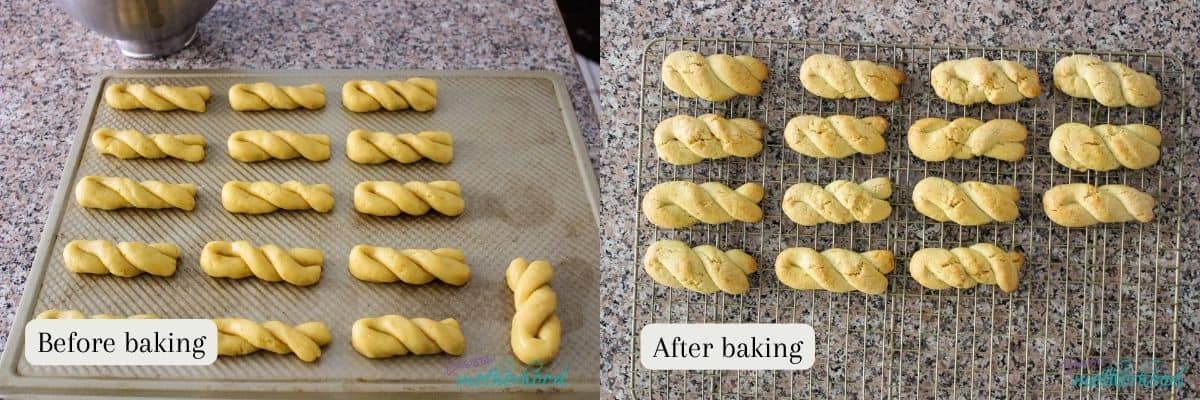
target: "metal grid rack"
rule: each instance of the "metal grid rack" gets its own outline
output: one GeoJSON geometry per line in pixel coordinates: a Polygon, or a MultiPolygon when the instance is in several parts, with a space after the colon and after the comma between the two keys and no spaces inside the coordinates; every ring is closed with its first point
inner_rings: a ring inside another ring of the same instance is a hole
{"type": "Polygon", "coordinates": [[[1164,388],[1074,385],[1073,375],[1098,374],[1123,360],[1167,375],[1180,372],[1177,359],[1182,157],[1175,144],[1183,140],[1186,73],[1180,60],[1164,54],[1035,49],[902,45],[724,38],[664,38],[647,44],[642,59],[637,182],[635,249],[630,265],[635,274],[631,327],[631,393],[640,399],[748,398],[1117,398],[1176,397],[1176,391],[1164,388]],[[652,371],[641,368],[639,331],[648,323],[735,323],[740,322],[808,323],[814,327],[818,340],[816,365],[807,371],[652,371]],[[646,220],[639,207],[642,194],[656,184],[670,180],[720,181],[732,186],[756,180],[765,186],[764,221],[754,224],[736,223],[661,231],[646,220]],[[792,290],[778,282],[772,269],[778,252],[797,245],[816,248],[891,249],[896,255],[897,269],[889,275],[889,292],[880,296],[792,290]],[[667,238],[745,250],[756,257],[761,267],[750,277],[752,290],[742,295],[704,295],[657,285],[642,270],[642,257],[650,243],[667,238]],[[1095,124],[1145,123],[1159,128],[1164,137],[1161,162],[1148,169],[1079,173],[1058,165],[1046,151],[1053,128],[1068,121],[1095,124]],[[911,123],[923,117],[1013,118],[1028,127],[1025,158],[1015,163],[983,158],[929,164],[912,156],[904,139],[911,123]],[[680,167],[663,163],[654,152],[652,137],[657,122],[675,115],[705,113],[754,118],[765,125],[764,153],[749,159],[733,158],[680,167]],[[986,284],[970,290],[932,291],[919,286],[907,273],[907,259],[919,248],[969,245],[987,241],[1025,254],[1019,289],[1010,295],[986,284]],[[861,180],[886,175],[894,184],[892,217],[880,224],[798,226],[786,218],[779,209],[783,192],[797,182],[827,183],[835,179],[861,180]],[[761,96],[716,103],[676,96],[661,84],[661,59],[680,48],[702,53],[750,54],[767,63],[771,73],[761,96]],[[941,61],[977,56],[1015,60],[1037,71],[1043,91],[1039,97],[1009,105],[958,106],[937,98],[929,85],[929,71],[941,61]],[[969,227],[938,223],[917,213],[911,203],[912,186],[926,176],[1009,184],[1021,189],[1020,218],[1012,223],[969,227]],[[1111,108],[1063,94],[1053,87],[1051,71],[1056,60],[1074,53],[1089,53],[1124,63],[1157,77],[1164,103],[1151,109],[1111,108]],[[1112,224],[1072,230],[1051,224],[1040,207],[1041,194],[1053,186],[1069,182],[1124,183],[1156,197],[1155,221],[1147,224],[1112,224]],[[886,151],[879,155],[820,160],[802,156],[788,148],[781,135],[788,119],[801,114],[882,115],[889,121],[886,151]],[[900,100],[885,104],[870,99],[828,101],[804,91],[797,77],[803,59],[815,53],[836,53],[847,59],[866,59],[898,67],[907,75],[900,100]]]}

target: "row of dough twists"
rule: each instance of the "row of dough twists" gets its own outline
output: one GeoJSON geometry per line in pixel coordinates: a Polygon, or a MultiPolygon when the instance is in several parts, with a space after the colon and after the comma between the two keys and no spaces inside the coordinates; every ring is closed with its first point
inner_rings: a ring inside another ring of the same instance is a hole
{"type": "MultiPolygon", "coordinates": [[[[393,161],[405,164],[412,163],[425,159],[444,164],[451,162],[453,158],[453,136],[447,131],[426,131],[397,134],[357,129],[348,133],[346,145],[346,155],[351,161],[361,164],[377,164],[393,161]]],[[[109,128],[100,128],[93,132],[91,142],[100,153],[114,156],[121,159],[160,159],[169,157],[191,162],[201,162],[205,157],[205,140],[203,136],[194,134],[170,134],[162,133],[146,134],[136,130],[116,130],[109,128]]],[[[245,130],[232,133],[226,141],[231,158],[244,162],[257,162],[275,159],[286,160],[301,158],[311,161],[325,161],[331,157],[331,143],[328,135],[299,133],[288,130],[245,130]]]]}
{"type": "MultiPolygon", "coordinates": [[[[437,106],[438,85],[433,79],[413,77],[402,80],[377,81],[365,80],[354,80],[346,82],[342,89],[342,102],[347,110],[355,112],[369,112],[382,109],[390,111],[410,109],[423,112],[432,110],[437,106]]],[[[123,110],[148,109],[155,111],[185,110],[202,113],[206,111],[206,104],[211,95],[211,90],[206,86],[187,87],[164,85],[151,86],[139,83],[113,83],[104,90],[104,100],[112,109],[123,110]]],[[[228,94],[231,109],[238,111],[292,110],[301,108],[309,110],[322,109],[326,104],[325,88],[317,83],[295,86],[281,86],[266,82],[236,84],[230,87],[228,94]]]]}
{"type": "MultiPolygon", "coordinates": [[[[824,290],[834,292],[856,291],[871,294],[885,293],[888,286],[887,274],[895,269],[893,252],[886,250],[874,250],[861,253],[838,248],[819,251],[805,247],[787,248],[778,255],[775,266],[776,277],[785,285],[798,290],[824,290]]],[[[643,259],[646,272],[655,281],[666,286],[710,294],[719,291],[732,294],[745,293],[749,288],[748,275],[756,271],[757,264],[754,258],[740,249],[723,250],[711,245],[691,247],[678,240],[660,240],[650,245],[643,259]]],[[[927,248],[914,253],[909,263],[910,274],[920,285],[937,290],[952,288],[969,289],[981,284],[997,285],[1007,293],[1017,289],[1019,271],[1024,261],[1020,253],[1005,251],[990,243],[979,243],[971,246],[951,249],[927,248]]]]}

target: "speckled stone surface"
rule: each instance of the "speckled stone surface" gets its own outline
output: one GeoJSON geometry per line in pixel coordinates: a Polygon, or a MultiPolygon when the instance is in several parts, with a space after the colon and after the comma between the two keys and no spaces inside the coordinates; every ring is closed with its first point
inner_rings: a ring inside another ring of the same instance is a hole
{"type": "MultiPolygon", "coordinates": [[[[638,93],[642,51],[648,39],[667,36],[746,37],[899,43],[1162,51],[1184,59],[1191,81],[1184,92],[1189,99],[1186,137],[1179,141],[1185,155],[1200,152],[1194,139],[1200,120],[1196,114],[1198,54],[1197,44],[1200,40],[1200,12],[1194,3],[1152,1],[1137,6],[1118,2],[1004,2],[993,4],[985,2],[924,2],[908,0],[882,2],[790,3],[786,5],[764,1],[747,3],[710,1],[684,5],[604,0],[602,4],[603,63],[601,112],[605,127],[599,140],[605,150],[599,162],[602,197],[602,234],[605,240],[601,294],[606,298],[602,315],[604,364],[601,378],[607,397],[630,398],[630,344],[629,340],[631,293],[638,268],[631,268],[633,245],[636,160],[638,153],[638,93]]],[[[1180,285],[1178,356],[1180,365],[1192,370],[1200,367],[1200,344],[1196,335],[1200,322],[1195,313],[1200,275],[1196,270],[1194,251],[1198,245],[1196,207],[1185,207],[1180,285]]],[[[1195,161],[1187,158],[1183,172],[1183,202],[1194,204],[1198,199],[1193,186],[1198,172],[1195,161]]],[[[1180,398],[1197,398],[1200,376],[1189,371],[1185,377],[1186,386],[1175,394],[1180,398]]],[[[728,387],[737,375],[721,375],[720,387],[728,387]]],[[[852,348],[843,354],[848,360],[863,356],[852,348]]],[[[650,73],[657,73],[658,60],[651,60],[650,73]]],[[[837,372],[822,371],[824,375],[835,376],[837,372]]],[[[699,387],[713,387],[711,381],[699,387]]],[[[678,392],[668,398],[680,398],[678,392]]],[[[763,387],[761,394],[771,393],[763,387]]]]}

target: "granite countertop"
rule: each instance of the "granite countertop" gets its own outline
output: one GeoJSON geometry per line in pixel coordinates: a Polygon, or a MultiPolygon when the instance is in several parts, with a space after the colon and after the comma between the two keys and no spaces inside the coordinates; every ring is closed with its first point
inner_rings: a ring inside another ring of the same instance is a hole
{"type": "MultiPolygon", "coordinates": [[[[600,140],[605,150],[599,162],[602,196],[602,234],[605,240],[602,262],[603,326],[602,383],[608,396],[629,399],[631,344],[629,340],[631,290],[638,268],[630,268],[633,246],[636,158],[638,151],[638,94],[642,51],[648,39],[670,36],[743,37],[896,43],[1162,51],[1184,59],[1191,83],[1185,92],[1190,101],[1187,123],[1192,139],[1200,122],[1195,110],[1197,102],[1197,44],[1200,40],[1200,11],[1194,3],[1153,2],[1135,5],[1122,2],[1050,2],[1046,5],[1006,2],[999,3],[954,1],[949,4],[908,0],[880,2],[830,2],[780,5],[775,2],[699,2],[693,5],[603,0],[602,5],[603,53],[601,111],[607,121],[600,140]]],[[[1178,340],[1178,364],[1194,370],[1200,366],[1200,343],[1196,343],[1200,320],[1195,314],[1200,275],[1195,267],[1193,252],[1200,240],[1195,206],[1182,216],[1184,221],[1178,340]]],[[[1183,202],[1194,204],[1198,201],[1193,185],[1198,174],[1194,160],[1189,160],[1182,174],[1185,184],[1183,202]]],[[[1200,376],[1189,371],[1179,398],[1196,398],[1200,376]]],[[[1200,148],[1195,140],[1179,140],[1183,154],[1197,154],[1200,148]]],[[[651,60],[651,73],[657,73],[658,60],[651,60]]]]}
{"type": "Polygon", "coordinates": [[[197,43],[163,60],[143,61],[122,57],[113,43],[77,24],[48,1],[12,1],[0,5],[0,47],[0,93],[6,101],[0,108],[0,188],[0,237],[6,238],[0,251],[0,341],[6,341],[62,170],[88,89],[99,71],[123,68],[362,69],[473,69],[552,70],[564,74],[593,162],[599,155],[597,118],[555,2],[551,0],[522,2],[516,5],[487,5],[474,2],[412,1],[373,2],[339,1],[270,2],[221,0],[200,24],[197,43]]]}

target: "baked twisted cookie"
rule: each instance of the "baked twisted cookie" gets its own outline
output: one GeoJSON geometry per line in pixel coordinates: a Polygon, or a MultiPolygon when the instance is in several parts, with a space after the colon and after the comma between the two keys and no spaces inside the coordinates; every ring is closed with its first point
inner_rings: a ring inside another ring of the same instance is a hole
{"type": "Polygon", "coordinates": [[[934,290],[942,290],[950,288],[969,289],[981,284],[990,284],[997,285],[1005,292],[1012,292],[1017,289],[1020,270],[1023,264],[1023,256],[1016,252],[1006,252],[994,244],[986,243],[979,243],[966,247],[960,247],[951,249],[933,248],[925,248],[914,253],[909,262],[910,275],[921,285],[934,290]]]}
{"type": "Polygon", "coordinates": [[[859,183],[843,180],[836,180],[823,187],[810,183],[799,183],[790,187],[785,194],[782,203],[783,210],[790,220],[800,225],[813,226],[824,223],[844,224],[853,222],[868,223],[875,223],[885,220],[890,216],[892,209],[887,200],[892,193],[892,185],[887,177],[878,177],[859,183]]]}
{"type": "Polygon", "coordinates": [[[206,101],[211,97],[211,90],[206,86],[185,87],[161,85],[151,87],[141,84],[128,84],[118,83],[107,86],[104,96],[106,102],[111,108],[121,110],[148,109],[155,111],[168,111],[180,109],[201,113],[206,111],[206,101]]]}
{"type": "Polygon", "coordinates": [[[251,276],[270,282],[284,281],[299,286],[306,286],[314,284],[320,280],[323,260],[323,254],[320,250],[308,248],[297,248],[287,249],[271,244],[256,247],[247,240],[233,242],[223,241],[213,241],[206,244],[203,249],[200,260],[200,266],[207,275],[218,278],[242,279],[251,276]]]}
{"type": "Polygon", "coordinates": [[[759,123],[751,119],[743,118],[727,119],[715,114],[707,114],[697,117],[678,115],[660,122],[655,130],[654,142],[658,155],[667,162],[674,165],[689,165],[698,163],[705,159],[720,159],[732,156],[741,157],[752,157],[760,152],[763,147],[762,139],[763,131],[759,123]]]}
{"type": "Polygon", "coordinates": [[[65,268],[71,272],[103,275],[110,274],[123,277],[133,277],[145,273],[157,276],[170,276],[174,274],[180,253],[178,247],[173,244],[163,243],[121,242],[115,245],[107,240],[75,240],[68,243],[63,252],[65,268]]]}
{"type": "Polygon", "coordinates": [[[744,55],[732,56],[724,54],[714,54],[706,57],[692,51],[681,50],[670,53],[663,61],[662,72],[663,83],[672,91],[686,98],[701,98],[709,101],[720,102],[728,100],[738,95],[757,96],[762,92],[762,82],[768,77],[768,69],[766,65],[752,56],[744,55]]]}
{"type": "Polygon", "coordinates": [[[93,132],[91,142],[100,153],[112,155],[121,159],[134,159],[138,158],[159,159],[170,157],[190,162],[198,162],[203,160],[205,156],[205,140],[203,136],[194,134],[182,134],[178,135],[162,134],[145,134],[136,130],[115,130],[108,128],[100,128],[93,132]]]}
{"type": "Polygon", "coordinates": [[[1065,57],[1058,61],[1053,70],[1054,85],[1069,96],[1092,99],[1108,107],[1120,107],[1128,105],[1141,108],[1151,107],[1160,103],[1161,95],[1156,86],[1155,78],[1147,74],[1139,72],[1122,63],[1106,62],[1095,56],[1079,54],[1065,57]]]}
{"type": "Polygon", "coordinates": [[[457,248],[419,249],[397,249],[358,244],[349,253],[349,268],[351,275],[362,281],[389,283],[399,281],[409,284],[420,285],[430,283],[435,279],[456,286],[465,285],[470,278],[470,268],[465,262],[465,256],[462,250],[457,248]]]}
{"type": "Polygon", "coordinates": [[[1123,167],[1131,169],[1139,169],[1148,167],[1158,162],[1160,157],[1161,133],[1154,127],[1142,124],[1112,125],[1105,124],[1092,127],[1078,123],[1066,123],[1059,126],[1054,130],[1049,142],[1050,153],[1057,162],[1073,170],[1080,171],[1108,171],[1123,167]]]}
{"type": "Polygon", "coordinates": [[[537,260],[531,263],[522,257],[512,261],[505,274],[507,285],[514,294],[514,314],[511,331],[511,346],[514,354],[521,362],[531,365],[544,365],[554,359],[560,346],[561,336],[561,323],[556,313],[557,299],[555,291],[549,286],[554,271],[547,261],[537,260]]]}
{"type": "Polygon", "coordinates": [[[994,222],[1011,222],[1019,216],[1018,202],[1020,194],[1015,186],[985,183],[976,181],[969,181],[958,184],[939,177],[928,177],[918,182],[914,188],[913,195],[914,206],[922,214],[939,222],[952,221],[960,225],[973,226],[994,222]]]}
{"type": "Polygon", "coordinates": [[[655,185],[643,198],[642,207],[648,220],[657,226],[669,229],[689,227],[699,222],[710,224],[720,224],[735,221],[754,223],[761,221],[764,214],[758,204],[763,197],[764,193],[762,186],[756,183],[746,183],[734,190],[719,182],[709,182],[698,184],[686,181],[672,181],[655,185]]]}
{"type": "Polygon", "coordinates": [[[949,102],[961,105],[970,105],[985,102],[993,104],[1008,104],[1017,102],[1027,98],[1036,98],[1041,90],[1036,73],[1018,63],[1007,60],[989,60],[979,57],[962,60],[951,60],[940,63],[931,70],[931,85],[939,97],[949,102]]]}
{"type": "Polygon", "coordinates": [[[854,99],[870,97],[878,101],[889,102],[898,99],[900,86],[906,80],[904,73],[893,67],[865,60],[847,61],[840,56],[829,54],[815,54],[805,59],[800,68],[800,80],[804,88],[815,95],[829,99],[854,99]]]}
{"type": "Polygon", "coordinates": [[[320,322],[308,322],[294,326],[278,321],[267,321],[260,324],[247,319],[235,318],[213,319],[218,331],[218,354],[224,356],[241,356],[265,350],[281,355],[294,354],[304,362],[313,362],[322,355],[321,347],[331,342],[332,337],[326,325],[320,322]]]}
{"type": "Polygon", "coordinates": [[[255,162],[273,159],[287,160],[302,157],[311,161],[322,161],[330,159],[330,140],[327,135],[319,134],[306,134],[285,130],[268,131],[264,130],[248,130],[233,132],[227,142],[230,155],[233,159],[244,162],[255,162]]]}
{"type": "Polygon", "coordinates": [[[749,288],[748,275],[756,271],[757,263],[755,259],[740,249],[732,249],[725,252],[714,246],[704,245],[691,248],[683,242],[675,240],[659,240],[649,246],[644,258],[644,266],[646,271],[656,282],[674,288],[682,288],[701,293],[710,294],[720,291],[731,294],[745,293],[749,288]]]}
{"type": "Polygon", "coordinates": [[[458,322],[452,318],[436,321],[425,318],[408,318],[398,315],[385,315],[380,317],[358,319],[352,326],[351,342],[354,349],[365,357],[376,359],[407,355],[407,354],[424,355],[443,353],[457,356],[462,355],[465,349],[465,340],[458,322]]]}
{"type": "Polygon", "coordinates": [[[444,164],[450,162],[453,157],[453,143],[452,136],[449,132],[439,131],[422,131],[415,134],[409,133],[393,134],[386,132],[374,132],[357,129],[349,134],[347,138],[346,150],[348,158],[357,163],[364,164],[378,164],[393,160],[406,164],[425,159],[444,164]]]}
{"type": "Polygon", "coordinates": [[[38,314],[34,319],[158,319],[158,316],[151,314],[136,314],[127,316],[123,316],[108,314],[102,314],[88,315],[78,310],[64,310],[50,309],[38,314]]]}
{"type": "Polygon", "coordinates": [[[424,215],[432,209],[446,216],[459,216],[465,207],[460,186],[456,181],[440,181],[424,182],[412,181],[405,183],[386,181],[367,181],[357,184],[354,193],[354,202],[356,210],[362,213],[377,216],[395,216],[403,214],[417,216],[424,215]]]}
{"type": "Polygon", "coordinates": [[[924,118],[917,121],[910,127],[907,138],[909,147],[913,154],[922,160],[934,162],[944,161],[952,157],[958,159],[968,159],[981,156],[1007,161],[1018,161],[1023,158],[1025,151],[1024,141],[1027,137],[1027,130],[1021,123],[1010,119],[996,119],[985,122],[970,117],[963,117],[949,121],[939,118],[924,118]]]}
{"type": "Polygon", "coordinates": [[[310,185],[295,181],[286,181],[281,184],[263,181],[250,182],[240,181],[231,181],[224,184],[221,198],[223,207],[228,211],[234,213],[261,214],[273,212],[280,209],[289,210],[314,210],[322,213],[329,212],[333,207],[335,202],[329,184],[316,184],[310,185]]]}
{"type": "Polygon", "coordinates": [[[75,187],[75,197],[78,204],[83,207],[110,210],[125,208],[157,209],[174,208],[190,211],[194,209],[197,187],[191,183],[175,184],[158,181],[145,181],[139,182],[128,178],[118,177],[84,176],[75,187]]]}
{"type": "Polygon", "coordinates": [[[830,249],[820,252],[806,247],[786,248],[776,259],[775,271],[779,280],[788,286],[798,290],[825,290],[833,292],[841,292],[858,291],[869,294],[881,294],[887,290],[888,284],[886,275],[895,268],[893,253],[887,250],[874,250],[861,253],[839,248],[830,249]]]}
{"type": "Polygon", "coordinates": [[[791,119],[785,127],[785,140],[790,148],[806,156],[817,158],[841,158],[860,153],[870,155],[877,154],[885,150],[886,144],[883,136],[888,124],[884,118],[877,116],[866,117],[861,119],[847,115],[836,115],[824,118],[812,115],[802,115],[791,119]]]}
{"type": "Polygon", "coordinates": [[[1115,184],[1097,186],[1081,183],[1054,186],[1043,195],[1044,210],[1051,221],[1066,227],[1083,227],[1101,223],[1120,223],[1134,221],[1145,223],[1153,221],[1155,201],[1153,197],[1128,186],[1115,184]]]}
{"type": "Polygon", "coordinates": [[[241,83],[231,86],[228,93],[231,108],[236,111],[261,111],[274,109],[283,110],[292,110],[302,107],[309,110],[315,110],[325,107],[325,91],[323,86],[318,84],[311,84],[299,86],[279,86],[266,82],[250,83],[241,83]]]}
{"type": "Polygon", "coordinates": [[[411,109],[422,112],[433,110],[437,105],[438,86],[435,80],[419,77],[412,77],[403,81],[395,80],[390,80],[386,82],[359,80],[348,81],[344,84],[342,92],[342,101],[345,108],[353,112],[369,112],[378,110],[382,108],[388,111],[411,109]]]}

